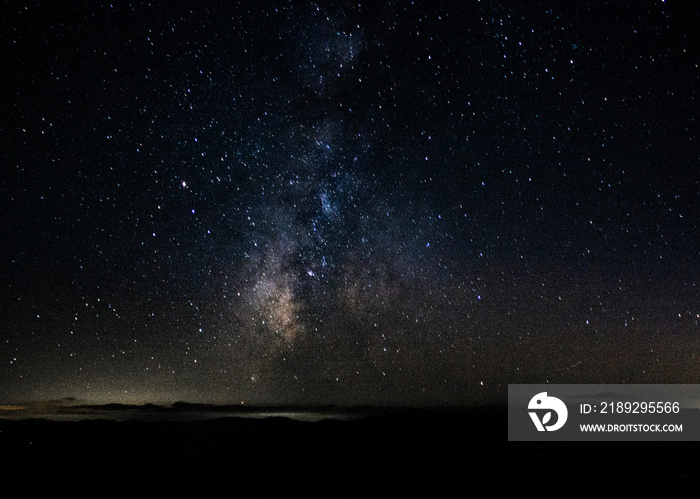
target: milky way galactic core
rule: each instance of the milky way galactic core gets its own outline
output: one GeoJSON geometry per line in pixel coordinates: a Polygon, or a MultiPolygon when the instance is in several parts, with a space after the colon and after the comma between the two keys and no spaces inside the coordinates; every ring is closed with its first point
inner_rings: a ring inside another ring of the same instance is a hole
{"type": "Polygon", "coordinates": [[[93,402],[164,403],[177,401],[258,404],[478,404],[504,400],[508,383],[700,383],[700,229],[700,175],[698,171],[698,8],[677,2],[526,4],[519,2],[371,2],[286,2],[209,2],[190,6],[136,2],[4,6],[0,58],[3,221],[0,367],[0,403],[62,399],[93,402]]]}

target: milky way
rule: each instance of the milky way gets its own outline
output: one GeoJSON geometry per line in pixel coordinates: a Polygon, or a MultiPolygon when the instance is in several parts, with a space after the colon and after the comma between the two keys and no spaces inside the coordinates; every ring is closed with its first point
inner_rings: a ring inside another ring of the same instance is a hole
{"type": "Polygon", "coordinates": [[[279,2],[176,7],[135,2],[129,5],[29,6],[6,12],[2,35],[2,108],[3,275],[0,403],[73,397],[92,402],[174,402],[342,404],[468,404],[502,400],[508,383],[541,382],[699,382],[700,177],[697,171],[697,9],[659,2],[638,2],[630,7],[588,2],[553,7],[467,1],[458,5],[279,2]]]}

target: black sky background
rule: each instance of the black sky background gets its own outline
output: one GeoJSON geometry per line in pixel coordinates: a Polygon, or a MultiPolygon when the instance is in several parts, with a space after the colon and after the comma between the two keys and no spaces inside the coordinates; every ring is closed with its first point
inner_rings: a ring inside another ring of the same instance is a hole
{"type": "Polygon", "coordinates": [[[3,4],[0,50],[2,194],[0,403],[70,398],[89,403],[194,402],[264,404],[476,404],[503,399],[508,383],[700,383],[700,229],[700,185],[697,113],[699,12],[692,2],[653,2],[614,2],[412,2],[350,3],[271,2],[3,4]]]}

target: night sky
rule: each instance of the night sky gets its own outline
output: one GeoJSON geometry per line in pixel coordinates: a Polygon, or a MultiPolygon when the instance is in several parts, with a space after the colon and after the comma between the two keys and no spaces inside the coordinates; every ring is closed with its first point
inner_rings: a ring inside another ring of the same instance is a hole
{"type": "Polygon", "coordinates": [[[8,2],[0,14],[0,133],[1,187],[0,404],[71,398],[88,403],[170,403],[468,405],[504,400],[508,383],[700,383],[700,154],[698,118],[700,8],[694,2],[654,1],[623,2],[163,2],[8,2]]]}

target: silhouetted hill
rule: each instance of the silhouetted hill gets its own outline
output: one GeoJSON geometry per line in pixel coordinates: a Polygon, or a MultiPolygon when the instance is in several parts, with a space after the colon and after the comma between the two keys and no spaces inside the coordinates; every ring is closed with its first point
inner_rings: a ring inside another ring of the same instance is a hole
{"type": "Polygon", "coordinates": [[[330,497],[360,497],[366,495],[438,495],[450,492],[451,496],[470,497],[485,486],[488,497],[515,494],[536,482],[538,494],[556,493],[564,483],[596,492],[597,497],[630,492],[641,477],[679,487],[695,476],[695,462],[677,451],[677,445],[636,442],[592,442],[581,444],[507,442],[507,413],[505,408],[494,407],[457,411],[398,410],[347,421],[325,419],[311,423],[279,417],[261,419],[228,417],[203,421],[129,421],[87,420],[72,423],[42,420],[0,421],[0,442],[4,475],[24,484],[34,497],[100,496],[106,493],[128,496],[191,494],[201,497],[234,497],[245,494],[297,493],[330,497]],[[29,475],[29,482],[18,478],[29,475]],[[613,483],[603,480],[615,476],[613,483]]]}

